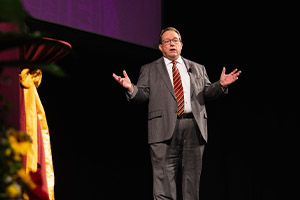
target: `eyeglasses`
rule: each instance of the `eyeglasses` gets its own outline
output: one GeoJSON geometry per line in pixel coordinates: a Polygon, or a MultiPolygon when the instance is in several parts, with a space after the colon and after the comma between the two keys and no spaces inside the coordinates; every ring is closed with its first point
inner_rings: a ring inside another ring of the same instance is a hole
{"type": "Polygon", "coordinates": [[[171,43],[171,41],[175,44],[177,44],[181,41],[177,38],[173,38],[175,39],[170,39],[164,40],[163,39],[162,44],[167,44],[171,43]]]}

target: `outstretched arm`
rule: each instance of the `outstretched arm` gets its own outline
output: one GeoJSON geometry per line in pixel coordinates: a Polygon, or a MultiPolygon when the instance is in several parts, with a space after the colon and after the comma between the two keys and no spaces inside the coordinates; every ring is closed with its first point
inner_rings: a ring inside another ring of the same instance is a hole
{"type": "Polygon", "coordinates": [[[231,72],[232,73],[226,74],[225,75],[226,69],[227,68],[223,67],[221,75],[219,81],[215,82],[211,84],[208,82],[209,83],[205,89],[205,98],[211,100],[215,99],[221,95],[223,94],[227,94],[228,92],[227,88],[228,86],[236,81],[241,72],[236,69],[231,72]],[[220,90],[220,84],[222,89],[222,90],[220,90]],[[221,92],[219,91],[223,91],[221,92]]]}
{"type": "Polygon", "coordinates": [[[114,72],[112,76],[113,76],[116,81],[130,93],[132,93],[134,89],[134,87],[130,80],[130,79],[127,74],[125,70],[123,70],[123,73],[124,77],[122,78],[123,77],[116,75],[114,72]]]}

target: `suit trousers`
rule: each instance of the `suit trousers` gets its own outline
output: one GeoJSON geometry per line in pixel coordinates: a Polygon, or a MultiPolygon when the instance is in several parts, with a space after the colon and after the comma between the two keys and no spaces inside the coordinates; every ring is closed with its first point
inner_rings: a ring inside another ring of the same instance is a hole
{"type": "Polygon", "coordinates": [[[202,159],[205,145],[205,141],[201,135],[199,128],[194,118],[186,118],[182,119],[177,119],[175,131],[171,139],[166,141],[150,144],[150,152],[152,165],[153,179],[153,194],[154,200],[199,200],[200,177],[202,168],[202,159]]]}

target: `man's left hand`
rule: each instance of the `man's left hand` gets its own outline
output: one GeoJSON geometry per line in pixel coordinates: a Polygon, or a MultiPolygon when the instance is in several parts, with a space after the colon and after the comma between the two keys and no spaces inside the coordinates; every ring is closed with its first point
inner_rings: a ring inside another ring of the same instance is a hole
{"type": "Polygon", "coordinates": [[[241,73],[242,72],[237,70],[239,69],[234,69],[231,73],[227,74],[225,74],[226,70],[226,69],[224,66],[220,77],[220,84],[225,87],[226,87],[236,81],[241,73]]]}

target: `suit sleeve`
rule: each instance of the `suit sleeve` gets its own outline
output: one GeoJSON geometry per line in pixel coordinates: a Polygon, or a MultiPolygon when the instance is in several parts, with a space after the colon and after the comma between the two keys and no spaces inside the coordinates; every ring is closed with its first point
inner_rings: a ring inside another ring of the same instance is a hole
{"type": "Polygon", "coordinates": [[[203,65],[203,70],[205,85],[204,94],[205,92],[205,99],[209,100],[213,100],[216,99],[221,96],[228,93],[228,88],[224,89],[223,90],[221,83],[220,85],[220,81],[217,81],[213,83],[211,83],[208,77],[205,67],[203,65]]]}
{"type": "Polygon", "coordinates": [[[149,83],[149,73],[150,67],[147,65],[143,66],[142,65],[140,72],[138,81],[136,85],[134,85],[134,90],[132,94],[126,92],[126,96],[128,101],[133,101],[138,103],[142,103],[148,101],[149,97],[150,90],[149,83]]]}

